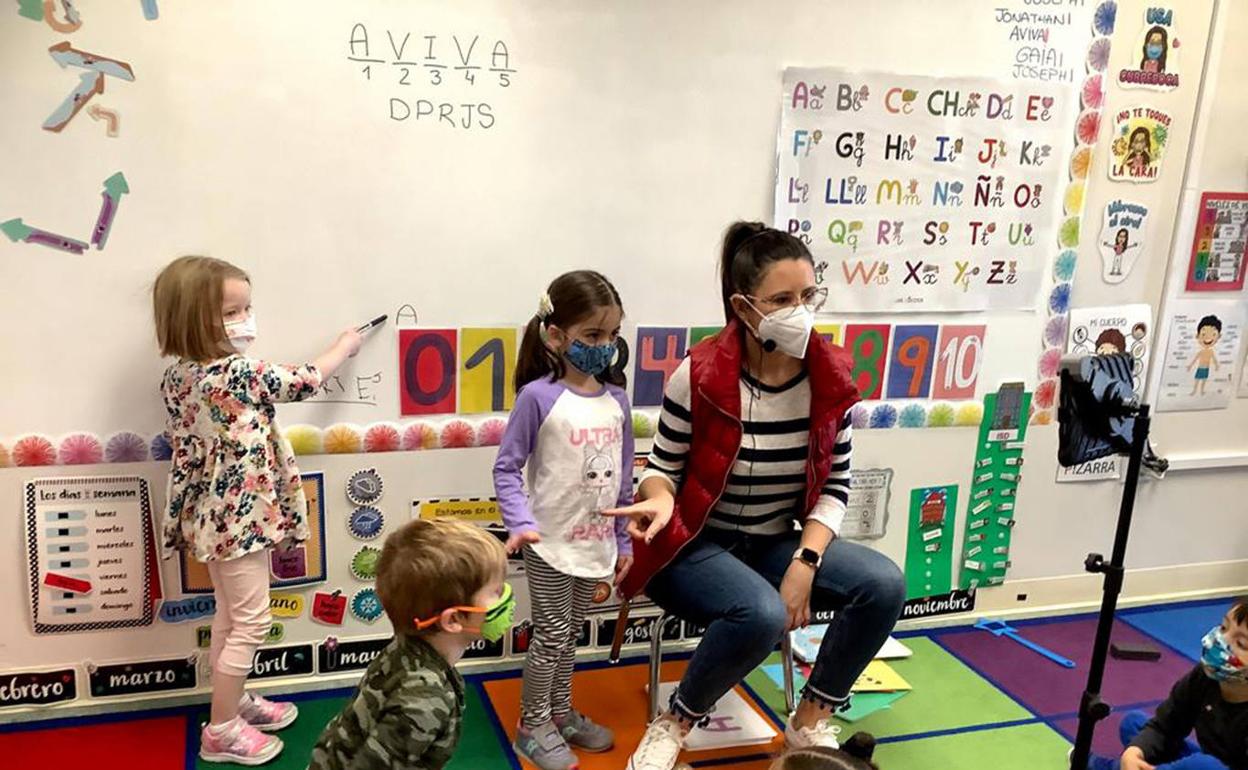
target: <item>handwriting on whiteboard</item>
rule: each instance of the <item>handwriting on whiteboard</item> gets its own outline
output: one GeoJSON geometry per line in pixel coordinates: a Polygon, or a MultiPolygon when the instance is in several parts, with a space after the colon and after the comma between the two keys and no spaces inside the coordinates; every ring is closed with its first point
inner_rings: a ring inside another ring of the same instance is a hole
{"type": "Polygon", "coordinates": [[[382,372],[378,371],[367,375],[333,375],[323,380],[316,395],[307,400],[311,403],[330,403],[356,405],[377,406],[377,395],[382,378],[382,372]]]}
{"type": "Polygon", "coordinates": [[[465,129],[490,129],[496,122],[495,106],[489,99],[501,89],[510,89],[518,72],[512,66],[511,52],[505,40],[489,40],[476,33],[437,34],[385,28],[383,36],[375,26],[371,34],[368,25],[357,23],[351,28],[346,59],[356,65],[365,80],[392,89],[387,102],[389,118],[393,121],[465,129]]]}

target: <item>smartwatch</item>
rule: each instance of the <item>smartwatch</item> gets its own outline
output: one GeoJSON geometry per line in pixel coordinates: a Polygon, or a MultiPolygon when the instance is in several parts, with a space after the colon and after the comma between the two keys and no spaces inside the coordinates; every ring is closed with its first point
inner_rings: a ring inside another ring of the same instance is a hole
{"type": "Polygon", "coordinates": [[[822,555],[810,548],[799,547],[793,556],[792,560],[801,562],[817,570],[821,566],[822,560],[822,555]]]}

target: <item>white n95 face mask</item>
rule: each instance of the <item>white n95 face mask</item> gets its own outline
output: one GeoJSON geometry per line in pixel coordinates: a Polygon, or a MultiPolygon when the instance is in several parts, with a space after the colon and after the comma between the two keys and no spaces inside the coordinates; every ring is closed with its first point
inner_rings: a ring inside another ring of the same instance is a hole
{"type": "Polygon", "coordinates": [[[252,311],[245,320],[224,323],[227,337],[232,347],[240,354],[244,354],[255,340],[257,335],[256,315],[252,311]]]}
{"type": "Polygon", "coordinates": [[[815,321],[814,314],[804,304],[780,309],[763,317],[756,332],[766,348],[768,342],[773,343],[776,349],[794,358],[804,360],[815,321]]]}

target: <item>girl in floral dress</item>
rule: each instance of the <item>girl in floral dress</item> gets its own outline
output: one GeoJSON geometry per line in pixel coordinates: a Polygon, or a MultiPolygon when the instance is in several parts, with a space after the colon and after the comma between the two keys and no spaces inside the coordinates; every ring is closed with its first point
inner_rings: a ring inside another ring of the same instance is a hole
{"type": "Polygon", "coordinates": [[[248,274],[225,261],[192,255],[175,260],[158,275],[153,292],[156,331],[162,355],[178,358],[164,373],[162,391],[168,415],[168,434],[173,454],[163,532],[166,555],[179,548],[206,565],[213,583],[217,609],[212,630],[210,655],[213,691],[210,721],[202,730],[200,755],[204,760],[256,765],[273,760],[282,750],[282,740],[261,731],[281,730],[296,720],[296,706],[245,694],[244,686],[255,651],[270,630],[269,591],[270,550],[295,546],[308,537],[307,510],[298,467],[275,422],[275,403],[308,399],[323,380],[361,347],[362,337],[354,328],[342,332],[333,345],[309,364],[291,367],[248,358],[244,353],[257,334],[248,274]]]}

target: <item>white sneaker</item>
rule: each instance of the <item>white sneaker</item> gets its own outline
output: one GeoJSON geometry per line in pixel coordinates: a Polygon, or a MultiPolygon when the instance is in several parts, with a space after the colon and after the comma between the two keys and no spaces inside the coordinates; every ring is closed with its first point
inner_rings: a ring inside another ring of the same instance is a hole
{"type": "Polygon", "coordinates": [[[676,767],[679,754],[683,747],[684,734],[679,725],[671,720],[659,716],[649,725],[640,743],[628,762],[627,770],[672,770],[676,767]]]}
{"type": "Polygon", "coordinates": [[[801,749],[813,747],[824,747],[832,749],[840,749],[838,738],[842,729],[838,726],[833,724],[831,718],[818,720],[812,727],[795,728],[791,717],[786,725],[785,734],[786,746],[790,749],[801,749]]]}

